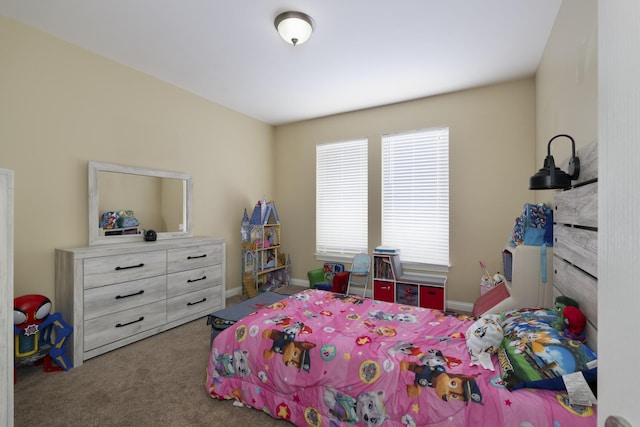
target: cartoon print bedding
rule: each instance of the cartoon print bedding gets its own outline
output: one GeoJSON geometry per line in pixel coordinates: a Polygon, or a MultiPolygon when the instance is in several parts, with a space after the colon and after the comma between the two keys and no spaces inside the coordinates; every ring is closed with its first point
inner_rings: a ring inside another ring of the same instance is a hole
{"type": "Polygon", "coordinates": [[[434,310],[352,297],[318,290],[308,290],[276,303],[244,318],[217,336],[213,343],[207,368],[206,392],[216,399],[233,399],[300,426],[530,426],[596,426],[596,408],[569,405],[567,393],[541,389],[526,389],[510,392],[502,384],[499,367],[492,371],[471,365],[464,334],[475,319],[434,310]]]}

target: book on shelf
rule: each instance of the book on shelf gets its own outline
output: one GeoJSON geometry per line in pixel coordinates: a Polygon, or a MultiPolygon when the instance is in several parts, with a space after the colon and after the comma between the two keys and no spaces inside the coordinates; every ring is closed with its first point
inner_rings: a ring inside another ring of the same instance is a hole
{"type": "Polygon", "coordinates": [[[375,253],[388,254],[395,254],[399,253],[399,249],[393,247],[387,246],[377,246],[374,251],[375,253]]]}
{"type": "Polygon", "coordinates": [[[375,259],[375,271],[374,277],[380,279],[395,280],[394,273],[390,260],[386,258],[379,257],[375,259]]]}

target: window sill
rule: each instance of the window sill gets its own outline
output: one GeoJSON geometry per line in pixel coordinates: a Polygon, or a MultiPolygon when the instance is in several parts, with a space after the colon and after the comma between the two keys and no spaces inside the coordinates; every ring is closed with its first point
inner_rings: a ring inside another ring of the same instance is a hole
{"type": "MultiPolygon", "coordinates": [[[[402,262],[402,268],[408,272],[415,272],[448,273],[450,270],[450,266],[420,263],[410,262],[402,262]]],[[[316,261],[328,262],[347,263],[351,262],[355,254],[331,254],[327,253],[321,254],[316,253],[314,254],[316,261]]]]}
{"type": "Polygon", "coordinates": [[[353,258],[356,254],[321,254],[315,253],[315,258],[317,261],[347,263],[351,262],[353,258]]]}
{"type": "Polygon", "coordinates": [[[450,270],[450,266],[430,264],[419,263],[409,262],[402,262],[403,270],[416,271],[425,272],[429,272],[448,273],[450,270]]]}

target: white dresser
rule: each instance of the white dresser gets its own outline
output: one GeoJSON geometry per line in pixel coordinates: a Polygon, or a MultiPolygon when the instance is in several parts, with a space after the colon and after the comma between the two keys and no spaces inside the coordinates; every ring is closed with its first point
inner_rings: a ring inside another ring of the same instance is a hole
{"type": "Polygon", "coordinates": [[[56,291],[55,308],[74,329],[67,347],[67,353],[74,366],[79,366],[85,360],[201,317],[223,308],[225,304],[225,241],[220,238],[198,237],[102,245],[68,249],[56,249],[56,291]]]}

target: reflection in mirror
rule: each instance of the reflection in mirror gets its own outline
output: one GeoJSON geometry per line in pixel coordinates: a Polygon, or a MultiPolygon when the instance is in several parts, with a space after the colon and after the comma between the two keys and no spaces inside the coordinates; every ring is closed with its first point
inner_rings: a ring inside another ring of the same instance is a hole
{"type": "Polygon", "coordinates": [[[192,235],[191,212],[191,177],[187,174],[130,167],[105,163],[89,162],[89,244],[117,243],[129,241],[142,241],[143,230],[155,230],[159,239],[187,237],[192,235]]]}

